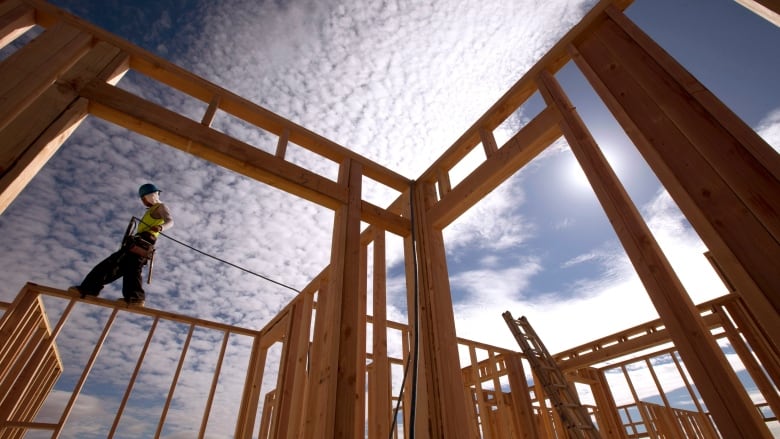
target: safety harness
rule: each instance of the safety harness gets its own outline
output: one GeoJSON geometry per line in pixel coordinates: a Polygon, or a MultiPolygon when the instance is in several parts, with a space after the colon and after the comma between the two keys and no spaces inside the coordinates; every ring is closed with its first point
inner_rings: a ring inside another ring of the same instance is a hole
{"type": "Polygon", "coordinates": [[[139,257],[144,265],[149,261],[149,267],[147,279],[147,284],[151,284],[152,271],[154,259],[156,236],[148,230],[136,234],[140,220],[133,216],[129,223],[122,241],[122,249],[139,257]]]}

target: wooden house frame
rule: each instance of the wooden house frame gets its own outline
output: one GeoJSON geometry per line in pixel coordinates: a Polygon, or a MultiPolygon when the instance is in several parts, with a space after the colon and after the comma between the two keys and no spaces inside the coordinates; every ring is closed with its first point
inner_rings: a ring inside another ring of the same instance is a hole
{"type": "MultiPolygon", "coordinates": [[[[246,332],[255,340],[235,436],[254,437],[258,424],[263,437],[387,437],[390,432],[390,369],[418,352],[417,408],[404,401],[404,437],[411,426],[422,437],[557,437],[562,434],[538,389],[528,388],[520,354],[456,337],[442,230],[563,135],[568,142],[660,316],[658,321],[558,355],[558,362],[572,379],[592,385],[598,401],[594,413],[604,437],[627,437],[598,363],[671,341],[719,433],[707,429],[704,437],[770,438],[769,429],[717,343],[716,327],[729,339],[758,384],[771,411],[778,414],[777,390],[780,380],[780,280],[776,268],[780,255],[780,155],[622,13],[630,0],[602,0],[417,179],[411,180],[40,0],[6,0],[0,3],[0,46],[5,46],[36,25],[45,31],[0,63],[0,212],[4,210],[87,116],[95,116],[334,211],[331,262],[266,328],[246,332]],[[555,78],[556,72],[572,60],[615,117],[708,248],[709,257],[731,290],[724,304],[712,304],[706,314],[693,303],[592,136],[555,78]],[[409,323],[390,323],[385,315],[384,242],[386,232],[404,238],[408,285],[409,323]],[[203,102],[203,117],[196,121],[114,86],[129,69],[203,102]],[[218,110],[279,138],[273,155],[210,127],[218,110]],[[537,91],[547,107],[500,146],[492,132],[537,91]],[[336,182],[286,160],[285,152],[291,142],[339,166],[336,182]],[[268,348],[279,341],[284,346],[276,390],[267,396],[258,394],[268,348]],[[360,196],[364,177],[399,193],[389,206],[376,206],[360,196]],[[451,185],[449,173],[476,147],[484,149],[484,160],[458,184],[451,185]],[[386,336],[390,329],[404,333],[404,358],[388,358],[386,336]],[[366,315],[367,246],[372,245],[374,313],[366,315]],[[488,360],[474,359],[469,367],[459,362],[459,344],[488,352],[488,360]],[[368,324],[373,327],[372,351],[365,350],[368,324]],[[267,398],[261,421],[255,419],[261,397],[267,398]],[[512,392],[499,392],[507,386],[498,379],[507,375],[512,392]],[[491,381],[492,391],[479,383],[491,381]]],[[[28,284],[4,315],[0,329],[7,340],[27,336],[15,319],[26,313],[19,303],[32,303],[39,294],[68,298],[64,291],[28,284]]],[[[646,406],[643,413],[657,425],[687,416],[646,406]]],[[[9,412],[0,414],[0,429],[36,428],[31,419],[11,419],[9,412]]],[[[777,24],[777,2],[743,1],[777,24]]],[[[184,321],[188,318],[154,310],[135,311],[184,321]]],[[[46,357],[50,374],[56,374],[56,352],[46,357]]],[[[23,342],[2,352],[29,348],[23,342]]],[[[44,426],[60,432],[63,424],[44,426]]]]}

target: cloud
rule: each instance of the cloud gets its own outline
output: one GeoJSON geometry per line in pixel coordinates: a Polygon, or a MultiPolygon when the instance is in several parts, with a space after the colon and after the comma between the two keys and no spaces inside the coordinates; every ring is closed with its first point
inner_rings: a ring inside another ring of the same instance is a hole
{"type": "Polygon", "coordinates": [[[521,3],[505,4],[467,1],[433,6],[385,4],[371,8],[356,4],[333,5],[328,2],[307,2],[281,6],[265,2],[247,3],[235,1],[204,8],[206,38],[195,41],[182,61],[195,67],[195,72],[244,96],[404,175],[416,176],[517,79],[519,71],[531,65],[584,11],[587,1],[547,4],[521,3]],[[508,17],[537,16],[539,26],[519,26],[508,17]],[[477,61],[486,51],[499,63],[483,64],[477,61]],[[551,28],[540,24],[553,17],[561,25],[551,28]],[[508,41],[523,41],[523,51],[508,41]],[[211,63],[202,63],[204,54],[209,54],[211,63]],[[242,14],[226,14],[227,10],[242,10],[242,14]],[[474,20],[474,10],[479,10],[481,19],[474,20]]]}
{"type": "Polygon", "coordinates": [[[459,308],[465,306],[469,307],[479,306],[481,301],[498,301],[506,299],[516,298],[526,291],[533,275],[537,274],[542,269],[537,259],[532,258],[525,260],[516,261],[511,268],[488,269],[490,268],[462,271],[450,277],[451,284],[467,291],[473,299],[459,305],[459,308]]]}
{"type": "Polygon", "coordinates": [[[780,108],[777,108],[765,116],[765,118],[760,121],[756,130],[761,137],[777,151],[780,152],[780,108]]]}
{"type": "Polygon", "coordinates": [[[457,253],[466,247],[474,247],[497,250],[505,249],[519,246],[530,236],[535,233],[535,227],[532,223],[525,220],[519,208],[522,204],[524,199],[524,192],[516,177],[510,179],[492,192],[460,217],[444,230],[444,235],[450,252],[457,253]]]}
{"type": "MultiPolygon", "coordinates": [[[[456,324],[458,335],[471,340],[491,340],[491,344],[516,350],[517,346],[500,314],[508,310],[516,317],[525,314],[551,352],[555,353],[659,317],[625,253],[616,241],[567,260],[559,270],[589,261],[598,263],[598,277],[577,279],[573,287],[578,293],[574,296],[563,299],[560,294],[532,296],[522,293],[542,271],[538,266],[532,270],[522,268],[490,270],[486,268],[453,276],[453,285],[464,285],[474,292],[456,305],[456,324]]],[[[726,294],[726,289],[703,255],[704,246],[664,190],[660,191],[651,202],[641,208],[654,235],[695,304],[726,294]]],[[[556,270],[545,266],[543,270],[556,270]]]]}

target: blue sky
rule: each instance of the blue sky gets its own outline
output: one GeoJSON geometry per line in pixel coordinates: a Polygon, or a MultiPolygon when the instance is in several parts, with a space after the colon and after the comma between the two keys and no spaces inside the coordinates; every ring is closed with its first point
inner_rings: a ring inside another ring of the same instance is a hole
{"type": "MultiPolygon", "coordinates": [[[[53,3],[258,104],[410,178],[418,176],[596,2],[592,0],[531,1],[451,0],[436,2],[383,2],[367,8],[360,2],[314,1],[123,1],[66,0],[53,3]]],[[[65,288],[80,281],[89,269],[116,248],[129,218],[144,211],[134,194],[140,184],[151,181],[158,185],[177,222],[170,235],[205,251],[296,288],[302,288],[328,264],[332,218],[331,212],[90,117],[0,218],[0,233],[7,237],[2,263],[0,300],[11,301],[26,281],[65,288]]],[[[528,317],[553,353],[657,317],[565,142],[561,140],[445,230],[458,336],[516,349],[515,343],[500,316],[505,309],[528,317]]],[[[780,145],[780,89],[777,85],[779,29],[730,0],[637,0],[626,13],[777,149],[780,145]]],[[[147,289],[147,306],[251,328],[260,328],[291,299],[294,293],[165,240],[159,246],[153,282],[147,289]]],[[[597,103],[576,70],[569,65],[558,76],[643,214],[692,297],[697,303],[726,293],[702,255],[704,247],[602,105],[597,103]]],[[[201,105],[130,74],[118,85],[197,118],[201,105]]],[[[392,320],[405,321],[400,239],[388,239],[392,320]]],[[[269,152],[277,142],[224,116],[214,126],[269,152]]],[[[379,188],[366,187],[366,198],[384,206],[395,198],[379,188]]],[[[538,108],[538,97],[512,121],[528,120],[538,108]]],[[[106,288],[105,297],[119,297],[120,282],[106,288]]],[[[100,318],[84,309],[84,329],[100,318]]],[[[291,159],[312,164],[311,156],[293,153],[291,159]]],[[[320,171],[335,179],[335,168],[323,167],[320,171]]],[[[81,352],[73,339],[72,352],[81,352]]]]}

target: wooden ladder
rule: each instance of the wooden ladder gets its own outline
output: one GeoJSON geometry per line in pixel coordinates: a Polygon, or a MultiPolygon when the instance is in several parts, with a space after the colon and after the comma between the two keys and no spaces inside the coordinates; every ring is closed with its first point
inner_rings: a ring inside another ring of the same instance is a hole
{"type": "Polygon", "coordinates": [[[555,362],[538,336],[524,316],[519,319],[514,319],[509,311],[505,311],[502,315],[530,364],[536,377],[540,382],[552,404],[558,413],[570,438],[587,439],[602,439],[587,411],[581,404],[572,384],[567,382],[561,370],[555,362]]]}

